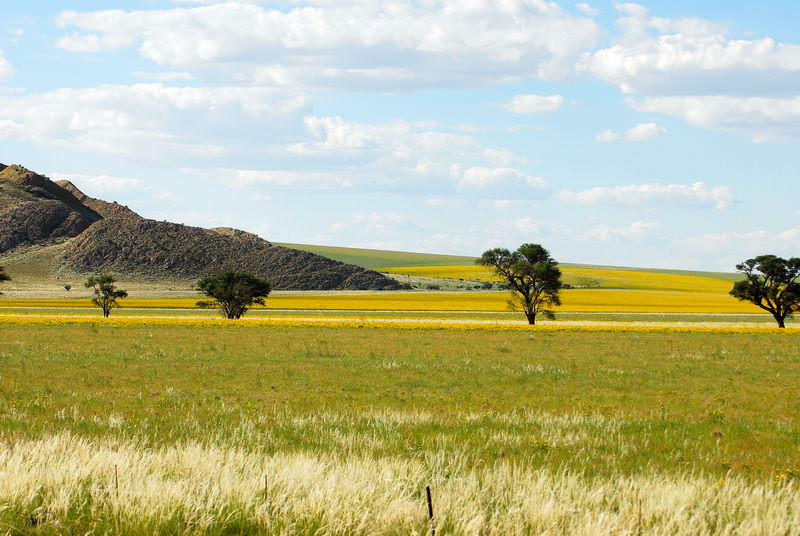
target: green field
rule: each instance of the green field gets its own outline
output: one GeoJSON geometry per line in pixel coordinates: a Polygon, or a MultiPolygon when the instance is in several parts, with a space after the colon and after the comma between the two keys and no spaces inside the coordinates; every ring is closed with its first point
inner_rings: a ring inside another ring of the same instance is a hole
{"type": "Polygon", "coordinates": [[[475,262],[473,257],[463,256],[420,253],[329,246],[283,243],[279,243],[279,245],[311,252],[336,260],[370,269],[376,269],[393,266],[441,266],[471,264],[475,262]]]}
{"type": "Polygon", "coordinates": [[[782,534],[800,531],[798,488],[800,338],[792,335],[718,333],[508,332],[324,328],[254,328],[231,324],[200,326],[30,325],[0,324],[0,525],[8,534],[115,533],[138,534],[424,534],[429,530],[423,497],[425,485],[433,486],[438,534],[782,534]]]}
{"type": "MultiPolygon", "coordinates": [[[[284,243],[278,243],[280,245],[311,252],[333,259],[371,269],[377,269],[393,267],[453,266],[473,265],[476,257],[368,249],[284,243]]],[[[710,277],[732,281],[738,280],[741,276],[735,273],[651,268],[641,268],[609,266],[575,263],[561,263],[560,267],[571,268],[606,270],[623,270],[692,276],[710,277]]]]}

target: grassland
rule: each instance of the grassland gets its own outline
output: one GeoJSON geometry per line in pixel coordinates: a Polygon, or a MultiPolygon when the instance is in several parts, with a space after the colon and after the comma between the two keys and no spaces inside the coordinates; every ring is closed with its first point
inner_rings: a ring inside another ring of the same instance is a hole
{"type": "Polygon", "coordinates": [[[307,251],[347,263],[371,269],[376,269],[391,266],[441,266],[470,264],[474,262],[474,258],[465,256],[405,252],[369,249],[284,243],[280,243],[279,245],[307,251]]]}
{"type": "Polygon", "coordinates": [[[792,534],[800,530],[798,451],[800,447],[800,403],[794,393],[800,377],[800,337],[794,335],[718,333],[424,330],[264,327],[224,321],[200,326],[117,324],[100,320],[88,325],[0,323],[0,480],[0,528],[12,534],[86,533],[425,534],[428,530],[423,496],[426,484],[433,488],[438,534],[792,534]]]}
{"type": "MultiPolygon", "coordinates": [[[[578,288],[564,290],[557,321],[531,327],[507,307],[507,292],[276,293],[239,322],[220,320],[216,311],[195,308],[196,298],[186,288],[151,294],[136,287],[109,319],[102,319],[83,289],[38,294],[42,299],[14,299],[28,294],[11,289],[0,304],[0,534],[143,534],[397,535],[430,533],[424,498],[425,485],[433,487],[437,535],[642,535],[646,534],[751,535],[800,533],[800,402],[795,393],[800,377],[800,329],[775,330],[769,315],[728,295],[730,279],[716,274],[563,266],[567,282],[578,288]]],[[[490,273],[463,264],[392,268],[393,273],[452,280],[491,281],[490,273]]],[[[410,258],[389,255],[376,263],[410,258]]]]}

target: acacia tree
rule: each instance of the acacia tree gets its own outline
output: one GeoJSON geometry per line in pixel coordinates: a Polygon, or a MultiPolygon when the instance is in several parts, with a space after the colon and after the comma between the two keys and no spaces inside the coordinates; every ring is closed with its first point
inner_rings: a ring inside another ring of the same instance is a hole
{"type": "Polygon", "coordinates": [[[118,289],[114,284],[116,281],[113,275],[109,274],[102,274],[104,275],[92,276],[85,283],[85,287],[93,289],[95,297],[91,301],[102,309],[104,318],[109,317],[111,309],[115,307],[119,307],[117,300],[128,296],[126,290],[118,289]]]}
{"type": "Polygon", "coordinates": [[[245,313],[248,308],[254,304],[264,305],[265,301],[271,290],[271,286],[267,281],[259,279],[247,273],[229,272],[224,272],[206,277],[197,282],[197,289],[213,300],[197,301],[198,307],[218,307],[224,316],[228,319],[239,319],[245,313]]]}
{"type": "Polygon", "coordinates": [[[730,294],[742,301],[749,301],[764,310],[770,312],[776,321],[779,328],[785,328],[785,319],[800,310],[800,258],[783,259],[774,255],[761,255],[747,260],[740,264],[736,265],[736,269],[745,275],[745,279],[736,282],[730,294]]]}
{"type": "MultiPolygon", "coordinates": [[[[11,277],[6,273],[5,272],[4,267],[0,266],[0,282],[11,280],[11,277]]],[[[2,294],[1,291],[0,294],[2,294]]]]}
{"type": "MultiPolygon", "coordinates": [[[[561,273],[557,263],[541,245],[525,243],[513,252],[503,248],[497,248],[485,251],[475,263],[492,268],[496,274],[502,278],[526,316],[529,324],[535,324],[536,316],[541,314],[548,318],[554,318],[554,314],[550,307],[559,306],[561,302],[558,294],[561,287],[561,273]]],[[[512,301],[511,306],[517,305],[512,301]]]]}

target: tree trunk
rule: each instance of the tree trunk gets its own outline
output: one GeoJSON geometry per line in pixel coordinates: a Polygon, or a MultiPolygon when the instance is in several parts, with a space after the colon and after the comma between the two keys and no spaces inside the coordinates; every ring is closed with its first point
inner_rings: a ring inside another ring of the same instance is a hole
{"type": "Polygon", "coordinates": [[[785,328],[785,316],[780,315],[776,313],[772,313],[776,321],[779,328],[785,328]]]}
{"type": "Polygon", "coordinates": [[[535,323],[536,313],[529,312],[525,312],[526,317],[529,325],[535,325],[535,323]]]}

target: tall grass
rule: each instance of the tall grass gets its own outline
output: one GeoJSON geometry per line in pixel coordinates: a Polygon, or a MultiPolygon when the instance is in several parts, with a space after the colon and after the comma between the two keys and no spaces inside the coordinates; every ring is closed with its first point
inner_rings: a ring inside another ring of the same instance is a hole
{"type": "Polygon", "coordinates": [[[69,532],[144,534],[164,533],[219,534],[244,533],[330,535],[377,535],[426,534],[427,522],[422,491],[427,484],[433,488],[437,534],[496,535],[557,534],[572,535],[666,534],[729,535],[793,534],[800,530],[800,510],[797,489],[792,485],[755,485],[734,477],[722,481],[698,474],[684,473],[664,475],[644,467],[636,475],[594,478],[502,461],[480,464],[467,463],[457,454],[440,451],[421,458],[342,456],[330,453],[291,454],[250,451],[188,441],[151,450],[131,441],[82,439],[66,432],[39,439],[0,445],[0,500],[3,504],[0,520],[16,532],[58,533],[68,527],[69,532]]]}

